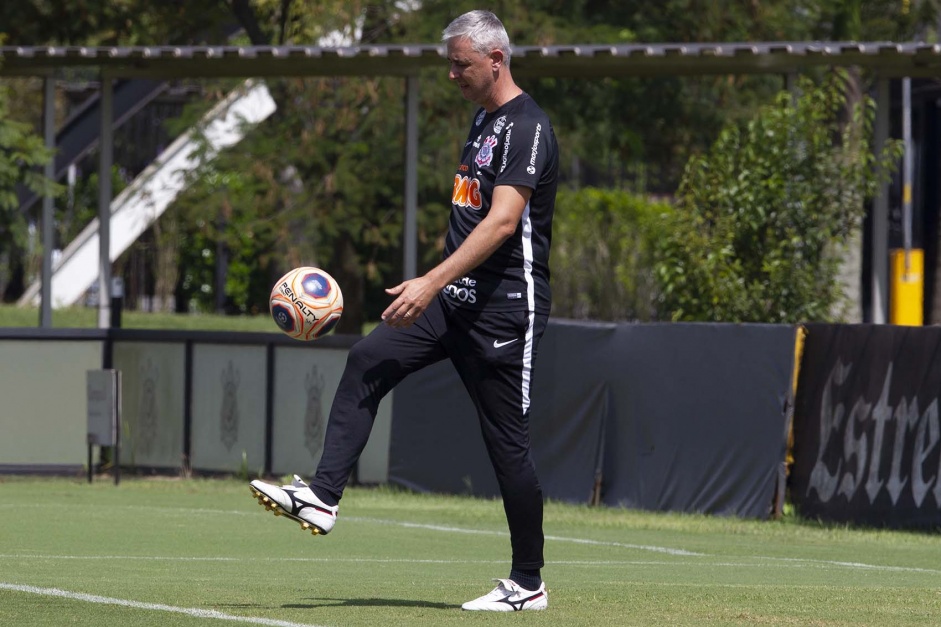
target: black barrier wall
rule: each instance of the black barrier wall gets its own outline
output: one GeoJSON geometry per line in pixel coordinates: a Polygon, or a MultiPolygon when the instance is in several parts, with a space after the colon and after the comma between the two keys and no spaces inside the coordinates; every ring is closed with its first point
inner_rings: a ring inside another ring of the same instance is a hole
{"type": "MultiPolygon", "coordinates": [[[[588,503],[597,488],[601,503],[646,509],[713,513],[765,518],[771,513],[786,451],[796,328],[772,325],[676,324],[594,324],[552,320],[541,343],[533,384],[531,419],[534,457],[546,497],[588,503]]],[[[419,490],[494,496],[499,492],[481,440],[474,410],[453,367],[447,361],[409,376],[395,391],[389,480],[419,490]]]]}
{"type": "Polygon", "coordinates": [[[938,412],[938,398],[941,393],[941,328],[923,328],[874,325],[808,325],[795,409],[795,459],[789,485],[793,502],[803,516],[833,521],[861,523],[878,526],[924,528],[941,526],[941,428],[938,412]]]}

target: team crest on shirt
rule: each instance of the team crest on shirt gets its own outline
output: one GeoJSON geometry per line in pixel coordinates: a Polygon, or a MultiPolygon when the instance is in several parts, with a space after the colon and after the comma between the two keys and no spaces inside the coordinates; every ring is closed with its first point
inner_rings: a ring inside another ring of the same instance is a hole
{"type": "Polygon", "coordinates": [[[480,167],[485,167],[491,163],[494,155],[493,149],[498,143],[496,136],[491,135],[484,140],[475,158],[475,163],[480,167]]]}

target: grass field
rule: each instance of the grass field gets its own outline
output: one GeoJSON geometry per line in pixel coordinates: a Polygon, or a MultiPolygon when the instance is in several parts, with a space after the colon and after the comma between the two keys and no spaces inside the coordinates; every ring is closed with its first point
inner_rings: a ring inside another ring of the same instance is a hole
{"type": "MultiPolygon", "coordinates": [[[[262,332],[277,332],[277,328],[267,314],[252,316],[230,316],[207,314],[177,314],[122,311],[122,328],[137,329],[169,329],[262,332]]],[[[98,309],[89,307],[71,307],[52,311],[52,328],[97,328],[98,318],[98,309]]],[[[0,310],[0,327],[37,327],[39,323],[39,312],[37,308],[21,308],[14,305],[1,305],[0,310]]]]}
{"type": "Polygon", "coordinates": [[[500,502],[459,497],[420,495],[388,489],[350,488],[343,502],[337,527],[328,537],[314,537],[289,520],[274,517],[256,504],[243,481],[211,479],[124,479],[119,486],[100,480],[0,477],[0,625],[56,625],[189,626],[231,623],[290,626],[586,625],[937,625],[941,620],[941,536],[929,534],[847,529],[797,521],[746,521],[715,517],[655,514],[549,503],[546,508],[548,611],[505,615],[461,612],[460,603],[490,590],[490,578],[508,575],[509,544],[500,502]]]}
{"type": "MultiPolygon", "coordinates": [[[[246,332],[279,333],[278,328],[268,314],[230,316],[213,314],[178,314],[123,311],[121,324],[122,328],[129,329],[246,332]]],[[[98,317],[97,309],[85,307],[73,307],[52,311],[52,326],[57,329],[74,328],[97,329],[98,317]]],[[[13,328],[38,327],[39,311],[35,308],[21,308],[14,305],[0,305],[0,328],[7,327],[13,328]]],[[[363,325],[362,334],[368,334],[378,323],[374,321],[368,321],[363,325]]]]}

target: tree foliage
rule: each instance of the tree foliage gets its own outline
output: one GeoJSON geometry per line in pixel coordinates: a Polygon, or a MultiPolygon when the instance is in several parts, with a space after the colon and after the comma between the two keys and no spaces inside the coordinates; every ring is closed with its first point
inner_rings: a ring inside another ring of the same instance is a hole
{"type": "Polygon", "coordinates": [[[227,3],[216,0],[197,0],[158,2],[150,0],[19,0],[15,2],[0,3],[0,24],[10,45],[64,45],[109,46],[181,44],[205,42],[221,36],[220,26],[227,20],[231,21],[227,3]]]}
{"type": "MultiPolygon", "coordinates": [[[[188,226],[175,232],[199,245],[178,248],[184,270],[178,298],[196,303],[202,309],[219,308],[213,292],[221,254],[225,254],[229,277],[226,284],[230,312],[261,311],[267,306],[267,292],[280,274],[296,265],[318,265],[330,270],[343,288],[346,306],[339,332],[359,332],[365,319],[378,317],[388,300],[382,290],[400,280],[402,269],[405,81],[397,78],[271,78],[267,83],[279,110],[243,141],[190,175],[193,184],[168,219],[182,219],[188,226]],[[224,194],[208,192],[219,179],[240,181],[238,191],[227,185],[224,194]],[[248,233],[253,234],[251,246],[234,245],[248,233]],[[225,211],[225,220],[206,218],[225,211]]],[[[440,71],[422,76],[420,133],[423,138],[419,159],[419,223],[420,271],[439,261],[453,177],[440,171],[441,163],[457,163],[460,138],[473,111],[440,71]]],[[[325,12],[337,36],[358,31],[362,37],[395,38],[399,16],[390,2],[385,9],[373,4],[368,11],[348,3],[335,3],[343,12],[327,11],[322,7],[288,2],[257,5],[252,16],[244,16],[264,38],[291,42],[325,35],[321,18],[325,12]]]]}
{"type": "Polygon", "coordinates": [[[9,88],[0,83],[0,293],[6,300],[7,290],[13,278],[9,269],[16,266],[9,263],[10,257],[17,254],[22,255],[26,249],[27,223],[19,208],[17,185],[22,184],[35,192],[52,194],[55,190],[35,168],[44,164],[53,156],[45,146],[42,138],[34,133],[32,127],[25,123],[16,121],[8,116],[9,88]]]}
{"type": "Polygon", "coordinates": [[[873,197],[878,185],[896,165],[902,146],[893,141],[877,156],[870,148],[875,105],[867,98],[853,108],[851,123],[841,125],[838,118],[845,107],[844,73],[835,73],[819,86],[804,78],[800,83],[801,95],[795,100],[785,92],[747,124],[726,126],[708,153],[690,160],[677,195],[676,210],[670,217],[658,249],[657,273],[663,308],[676,320],[794,322],[827,320],[842,297],[836,280],[841,246],[862,218],[863,199],[873,197]]]}
{"type": "MultiPolygon", "coordinates": [[[[382,289],[400,280],[402,272],[404,121],[404,82],[399,78],[275,78],[267,81],[279,111],[239,144],[190,176],[191,186],[155,228],[157,285],[174,284],[178,305],[245,313],[265,309],[267,291],[279,272],[304,262],[324,265],[339,279],[349,303],[340,331],[357,331],[362,321],[375,318],[388,301],[382,289]]],[[[563,176],[568,187],[609,188],[560,197],[560,221],[568,211],[598,219],[583,226],[599,230],[611,216],[632,220],[634,202],[619,191],[673,195],[692,156],[705,152],[726,123],[741,123],[782,87],[780,77],[689,77],[520,80],[522,86],[548,111],[560,140],[563,176]],[[581,205],[601,211],[596,217],[581,205]]],[[[147,0],[26,0],[0,3],[0,27],[16,45],[312,44],[363,43],[438,43],[442,29],[458,14],[480,6],[472,0],[424,0],[420,3],[391,0],[201,0],[154,2],[147,0]]],[[[934,22],[938,0],[907,3],[884,0],[732,0],[717,3],[704,0],[534,0],[525,3],[497,0],[488,7],[502,17],[515,44],[614,43],[805,40],[837,37],[904,40],[922,34],[934,22]]],[[[421,75],[419,174],[419,272],[439,260],[452,180],[451,171],[473,109],[447,81],[445,64],[421,75]]],[[[614,220],[599,234],[612,236],[596,249],[577,253],[629,254],[630,265],[641,259],[614,220]]],[[[200,81],[203,99],[184,120],[195,123],[197,113],[236,85],[231,81],[200,81]]],[[[558,307],[578,316],[587,311],[584,300],[563,283],[555,289],[558,307]]],[[[639,303],[602,313],[603,307],[590,306],[593,315],[618,317],[648,311],[639,303]]],[[[647,294],[642,273],[622,287],[630,294],[647,294]]],[[[78,184],[94,200],[92,176],[78,184]]],[[[23,100],[22,115],[34,114],[35,107],[23,100]]],[[[70,231],[82,227],[61,214],[70,231]]]]}

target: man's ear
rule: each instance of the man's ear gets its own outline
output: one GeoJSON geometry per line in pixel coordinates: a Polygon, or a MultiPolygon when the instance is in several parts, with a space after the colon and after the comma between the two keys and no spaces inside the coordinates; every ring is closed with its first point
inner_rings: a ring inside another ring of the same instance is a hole
{"type": "Polygon", "coordinates": [[[505,59],[503,52],[498,49],[494,49],[490,54],[492,71],[495,71],[501,68],[504,64],[505,59]]]}

